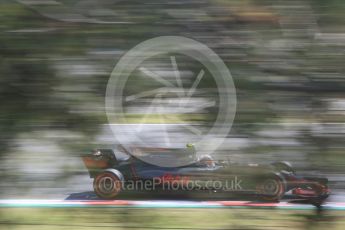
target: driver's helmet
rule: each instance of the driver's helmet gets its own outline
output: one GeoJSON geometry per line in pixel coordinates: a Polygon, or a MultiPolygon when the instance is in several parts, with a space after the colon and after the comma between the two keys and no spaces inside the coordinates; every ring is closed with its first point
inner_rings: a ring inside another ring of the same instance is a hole
{"type": "Polygon", "coordinates": [[[193,154],[194,156],[196,154],[196,150],[194,144],[190,143],[188,143],[187,145],[186,143],[186,148],[188,152],[193,154]]]}
{"type": "Polygon", "coordinates": [[[187,143],[186,146],[188,148],[194,148],[194,144],[190,143],[187,143]]]}

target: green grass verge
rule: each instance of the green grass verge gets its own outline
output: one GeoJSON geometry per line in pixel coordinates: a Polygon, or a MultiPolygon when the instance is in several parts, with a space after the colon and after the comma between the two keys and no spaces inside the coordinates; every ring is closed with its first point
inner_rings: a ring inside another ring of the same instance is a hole
{"type": "Polygon", "coordinates": [[[297,210],[245,209],[139,209],[123,208],[124,209],[103,208],[0,208],[0,229],[20,230],[59,229],[71,229],[75,230],[84,229],[173,229],[323,229],[332,228],[332,230],[345,229],[345,211],[330,211],[320,214],[317,213],[313,210],[297,210]]]}

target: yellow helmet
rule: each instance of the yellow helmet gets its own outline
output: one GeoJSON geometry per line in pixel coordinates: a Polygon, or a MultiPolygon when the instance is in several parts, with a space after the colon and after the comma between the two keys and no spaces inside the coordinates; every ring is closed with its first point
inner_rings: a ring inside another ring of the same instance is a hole
{"type": "Polygon", "coordinates": [[[194,147],[194,144],[190,143],[187,143],[186,146],[187,148],[191,148],[194,147]]]}

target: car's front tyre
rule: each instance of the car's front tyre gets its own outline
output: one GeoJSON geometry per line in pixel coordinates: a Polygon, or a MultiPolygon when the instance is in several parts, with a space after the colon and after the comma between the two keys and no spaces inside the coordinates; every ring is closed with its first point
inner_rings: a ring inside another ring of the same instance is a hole
{"type": "Polygon", "coordinates": [[[103,199],[114,199],[120,192],[122,188],[122,182],[120,178],[118,176],[111,172],[102,172],[94,178],[94,180],[93,184],[94,190],[97,196],[103,199]]]}
{"type": "Polygon", "coordinates": [[[283,171],[290,173],[295,174],[295,170],[294,169],[290,163],[285,161],[279,161],[281,162],[276,162],[271,164],[278,172],[283,171]]]}

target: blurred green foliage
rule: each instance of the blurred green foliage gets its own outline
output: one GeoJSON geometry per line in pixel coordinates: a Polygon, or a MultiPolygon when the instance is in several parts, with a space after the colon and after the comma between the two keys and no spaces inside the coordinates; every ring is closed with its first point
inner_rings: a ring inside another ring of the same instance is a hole
{"type": "MultiPolygon", "coordinates": [[[[268,129],[261,123],[273,123],[291,127],[297,134],[290,138],[302,142],[302,146],[289,146],[282,144],[251,145],[243,149],[241,153],[265,153],[275,151],[301,152],[314,167],[327,167],[332,164],[332,170],[343,170],[344,163],[342,134],[330,128],[330,132],[315,131],[312,124],[344,123],[344,108],[332,109],[331,100],[343,100],[344,80],[344,1],[339,0],[325,1],[318,0],[306,1],[221,1],[185,1],[182,5],[175,1],[95,1],[53,1],[49,4],[33,4],[28,1],[12,1],[2,0],[0,10],[0,99],[1,103],[0,126],[0,154],[7,153],[19,134],[41,130],[66,130],[80,134],[82,138],[77,141],[60,143],[78,153],[94,144],[101,125],[107,122],[104,112],[104,96],[106,84],[112,69],[122,54],[140,42],[153,37],[165,35],[177,35],[189,37],[201,41],[216,51],[230,68],[237,88],[238,108],[232,134],[261,140],[270,139],[279,141],[285,137],[268,137],[259,133],[268,129]]],[[[135,82],[133,89],[141,87],[145,83],[135,82]]]]}
{"type": "Polygon", "coordinates": [[[344,223],[344,218],[343,211],[332,211],[321,214],[316,213],[312,210],[282,210],[244,209],[156,209],[131,209],[105,208],[101,209],[95,208],[72,208],[68,209],[32,208],[1,208],[0,224],[5,228],[10,229],[63,229],[67,228],[80,229],[92,229],[96,228],[109,229],[212,229],[313,229],[322,229],[330,227],[335,230],[339,230],[343,229],[344,223]]]}

